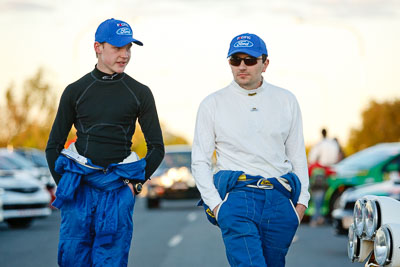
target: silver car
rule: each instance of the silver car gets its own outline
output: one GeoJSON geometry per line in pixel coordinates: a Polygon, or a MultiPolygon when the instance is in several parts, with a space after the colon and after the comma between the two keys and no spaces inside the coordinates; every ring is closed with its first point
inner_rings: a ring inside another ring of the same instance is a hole
{"type": "Polygon", "coordinates": [[[50,195],[43,184],[39,181],[34,179],[24,179],[11,176],[0,176],[0,190],[2,194],[0,194],[0,201],[3,209],[2,216],[5,222],[12,228],[25,228],[29,227],[35,218],[50,216],[51,210],[49,206],[50,199],[50,195]]]}
{"type": "Polygon", "coordinates": [[[23,157],[19,155],[14,151],[6,148],[0,148],[0,175],[6,175],[12,174],[12,176],[24,179],[29,179],[33,178],[36,179],[41,180],[41,173],[39,169],[35,167],[33,163],[23,157]]]}

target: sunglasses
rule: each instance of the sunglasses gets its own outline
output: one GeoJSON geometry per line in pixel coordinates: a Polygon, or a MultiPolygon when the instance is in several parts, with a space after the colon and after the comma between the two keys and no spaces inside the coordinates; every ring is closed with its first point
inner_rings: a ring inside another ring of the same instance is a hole
{"type": "Polygon", "coordinates": [[[229,58],[229,64],[233,66],[239,66],[243,60],[246,66],[251,66],[256,65],[258,60],[261,60],[261,58],[250,57],[242,58],[233,56],[229,58]]]}

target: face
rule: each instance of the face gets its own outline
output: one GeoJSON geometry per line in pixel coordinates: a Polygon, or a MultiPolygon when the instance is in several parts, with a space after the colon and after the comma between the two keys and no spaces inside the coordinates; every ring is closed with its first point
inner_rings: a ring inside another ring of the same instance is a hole
{"type": "Polygon", "coordinates": [[[98,61],[97,68],[101,71],[108,74],[119,73],[123,73],[130,59],[131,55],[131,48],[132,44],[130,43],[122,47],[117,47],[112,45],[108,43],[103,43],[95,42],[94,46],[96,53],[98,57],[98,61]]]}
{"type": "MultiPolygon", "coordinates": [[[[230,64],[234,80],[243,88],[249,90],[256,89],[261,85],[262,77],[261,73],[265,72],[269,62],[268,58],[263,64],[260,56],[255,65],[251,66],[247,66],[242,59],[240,66],[234,66],[230,64]]],[[[242,53],[237,53],[232,56],[239,58],[248,58],[252,56],[242,53]]]]}

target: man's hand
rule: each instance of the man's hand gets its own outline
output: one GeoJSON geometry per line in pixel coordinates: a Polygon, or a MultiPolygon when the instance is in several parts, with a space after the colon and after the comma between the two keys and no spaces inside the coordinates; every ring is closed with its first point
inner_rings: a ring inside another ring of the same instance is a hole
{"type": "Polygon", "coordinates": [[[296,208],[296,211],[299,217],[300,221],[303,219],[306,208],[307,209],[305,205],[301,204],[297,204],[295,210],[296,208]]]}
{"type": "Polygon", "coordinates": [[[133,196],[135,196],[135,194],[133,186],[131,183],[129,183],[127,184],[131,191],[133,196]]]}
{"type": "Polygon", "coordinates": [[[218,211],[220,204],[219,204],[213,209],[213,213],[215,216],[217,211],[218,211]]]}

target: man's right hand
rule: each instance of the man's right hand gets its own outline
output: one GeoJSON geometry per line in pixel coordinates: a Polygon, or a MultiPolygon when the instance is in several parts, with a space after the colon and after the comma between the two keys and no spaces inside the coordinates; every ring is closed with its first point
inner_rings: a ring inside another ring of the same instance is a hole
{"type": "Polygon", "coordinates": [[[216,215],[216,213],[218,210],[221,204],[218,204],[213,210],[213,214],[216,215]]]}

